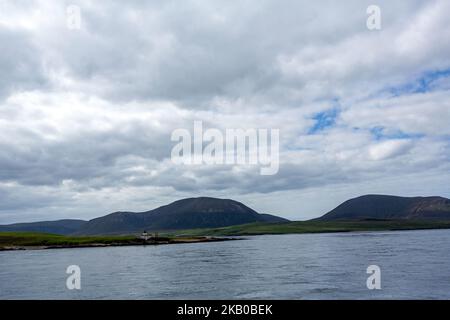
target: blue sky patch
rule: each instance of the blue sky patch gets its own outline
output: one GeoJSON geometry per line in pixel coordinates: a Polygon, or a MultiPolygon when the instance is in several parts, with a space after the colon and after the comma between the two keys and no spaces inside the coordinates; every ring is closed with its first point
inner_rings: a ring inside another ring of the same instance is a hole
{"type": "Polygon", "coordinates": [[[308,134],[314,134],[325,129],[334,125],[336,121],[336,119],[339,113],[339,109],[336,107],[333,108],[316,114],[315,114],[313,118],[316,121],[313,127],[312,126],[308,132],[308,134]]]}
{"type": "Polygon", "coordinates": [[[432,86],[435,81],[444,78],[450,77],[450,68],[448,69],[433,71],[429,71],[424,73],[419,77],[413,81],[397,86],[391,87],[385,90],[394,96],[399,96],[405,94],[424,93],[432,91],[432,86]]]}
{"type": "Polygon", "coordinates": [[[382,126],[377,126],[370,129],[371,134],[373,135],[376,140],[395,139],[416,139],[424,137],[426,135],[419,133],[406,133],[400,130],[393,131],[387,132],[386,128],[382,126]]]}

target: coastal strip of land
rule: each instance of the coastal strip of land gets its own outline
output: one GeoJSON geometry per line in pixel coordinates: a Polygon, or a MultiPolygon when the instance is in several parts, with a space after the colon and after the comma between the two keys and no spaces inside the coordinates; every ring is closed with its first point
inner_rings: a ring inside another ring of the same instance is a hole
{"type": "Polygon", "coordinates": [[[450,229],[450,221],[418,220],[379,220],[371,219],[369,220],[329,221],[320,221],[316,220],[275,223],[256,223],[246,224],[217,228],[190,229],[166,234],[168,235],[197,236],[246,236],[270,234],[292,234],[315,233],[363,232],[368,231],[390,231],[411,230],[434,229],[450,229]]]}
{"type": "Polygon", "coordinates": [[[161,232],[159,236],[144,240],[135,235],[115,236],[66,236],[46,233],[26,232],[0,232],[0,250],[56,249],[63,248],[104,247],[115,246],[128,246],[195,243],[225,241],[243,239],[238,237],[269,234],[273,235],[282,234],[327,233],[356,232],[383,231],[419,230],[430,229],[450,229],[450,221],[442,221],[392,220],[369,220],[347,221],[324,221],[311,220],[282,223],[255,223],[216,228],[208,228],[172,231],[173,232],[161,232]]]}
{"type": "Polygon", "coordinates": [[[52,234],[32,232],[0,232],[0,251],[13,250],[29,250],[48,249],[71,248],[105,247],[118,246],[131,246],[154,245],[170,244],[193,243],[213,242],[234,240],[238,239],[227,237],[195,236],[159,236],[144,240],[136,236],[67,236],[52,234]]]}

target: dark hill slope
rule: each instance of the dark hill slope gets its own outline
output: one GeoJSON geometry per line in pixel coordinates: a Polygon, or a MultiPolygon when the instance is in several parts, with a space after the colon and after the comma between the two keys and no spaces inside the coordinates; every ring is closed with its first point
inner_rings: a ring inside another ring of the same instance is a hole
{"type": "Polygon", "coordinates": [[[20,223],[5,225],[0,225],[0,232],[10,231],[25,232],[37,232],[57,234],[66,235],[70,234],[76,231],[88,222],[83,220],[65,219],[67,220],[47,221],[36,222],[26,223],[20,223]]]}
{"type": "Polygon", "coordinates": [[[439,197],[402,197],[386,195],[366,195],[348,200],[318,219],[323,221],[338,220],[390,219],[425,220],[450,220],[450,199],[439,197]]]}
{"type": "Polygon", "coordinates": [[[76,234],[90,235],[91,234],[110,234],[138,232],[144,230],[172,230],[221,227],[256,222],[285,222],[289,220],[274,216],[265,214],[260,214],[241,203],[233,200],[201,197],[199,198],[191,198],[179,200],[167,205],[145,212],[138,213],[128,212],[117,212],[98,218],[91,220],[76,232],[76,234]]]}

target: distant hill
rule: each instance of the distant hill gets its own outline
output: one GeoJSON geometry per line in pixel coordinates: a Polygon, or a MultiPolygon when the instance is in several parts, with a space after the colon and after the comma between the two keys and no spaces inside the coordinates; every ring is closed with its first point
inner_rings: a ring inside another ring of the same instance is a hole
{"type": "Polygon", "coordinates": [[[348,200],[318,219],[317,220],[329,221],[334,220],[358,220],[373,219],[396,220],[450,220],[450,199],[439,197],[402,197],[386,195],[366,195],[348,200]]]}
{"type": "Polygon", "coordinates": [[[91,220],[76,231],[76,234],[84,235],[97,234],[112,234],[138,232],[144,230],[172,230],[189,229],[222,227],[257,222],[285,222],[289,220],[266,214],[260,214],[241,203],[233,200],[203,197],[179,200],[167,205],[145,212],[138,213],[130,212],[117,212],[98,218],[91,220]]]}
{"type": "Polygon", "coordinates": [[[48,233],[66,235],[73,233],[82,227],[87,221],[82,220],[66,219],[67,220],[47,221],[27,223],[19,223],[7,225],[0,225],[0,231],[27,231],[48,233]]]}
{"type": "MultiPolygon", "coordinates": [[[[77,220],[63,220],[13,224],[0,226],[0,231],[27,231],[51,233],[65,235],[127,234],[148,231],[171,231],[206,228],[213,229],[252,223],[259,223],[290,222],[286,219],[268,214],[261,214],[239,202],[233,200],[203,197],[179,200],[164,206],[145,212],[116,212],[89,221],[77,220]]],[[[381,220],[390,220],[395,227],[401,229],[404,219],[409,221],[404,223],[417,223],[426,220],[435,226],[439,221],[450,222],[450,200],[442,197],[403,197],[384,195],[365,195],[346,201],[320,218],[311,220],[311,222],[348,221],[365,220],[364,228],[370,230],[370,225],[374,225],[381,220]]],[[[264,228],[258,225],[257,230],[278,228],[277,225],[268,225],[264,228]]],[[[326,230],[341,230],[329,225],[322,225],[327,227],[326,230]]],[[[298,226],[292,223],[296,231],[298,226]]],[[[315,226],[311,225],[318,230],[323,230],[315,226]]],[[[288,227],[286,231],[292,230],[288,227]]]]}

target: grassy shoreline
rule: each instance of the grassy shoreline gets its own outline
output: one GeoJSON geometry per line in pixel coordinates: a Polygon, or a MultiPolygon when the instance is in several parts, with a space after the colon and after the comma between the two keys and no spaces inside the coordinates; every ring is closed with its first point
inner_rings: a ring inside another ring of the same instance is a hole
{"type": "Polygon", "coordinates": [[[160,237],[145,242],[134,235],[122,236],[68,236],[31,232],[0,232],[0,251],[11,250],[45,249],[126,246],[150,245],[192,243],[238,240],[232,236],[246,236],[270,234],[272,235],[281,234],[331,233],[352,232],[384,231],[419,230],[442,229],[450,229],[450,221],[418,221],[396,220],[362,220],[360,221],[302,221],[282,223],[256,223],[217,228],[183,230],[161,233],[160,237]]]}
{"type": "Polygon", "coordinates": [[[0,232],[0,251],[15,250],[29,250],[48,249],[71,248],[105,247],[116,246],[131,246],[154,245],[171,244],[192,243],[211,242],[235,240],[231,238],[220,238],[205,236],[185,236],[181,237],[169,236],[165,236],[145,241],[134,236],[67,236],[52,234],[32,232],[0,232]]]}
{"type": "Polygon", "coordinates": [[[349,221],[301,221],[282,223],[256,223],[218,228],[184,230],[171,233],[167,233],[167,235],[199,236],[246,236],[270,234],[293,234],[316,233],[362,232],[367,231],[390,231],[413,230],[436,229],[450,229],[450,221],[419,221],[397,220],[371,220],[349,221]]]}

